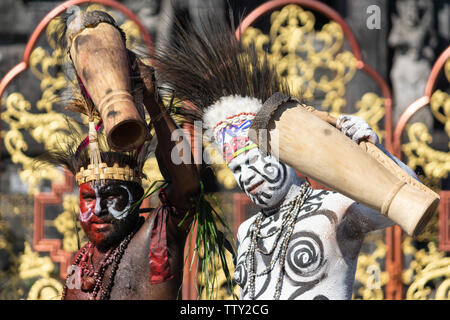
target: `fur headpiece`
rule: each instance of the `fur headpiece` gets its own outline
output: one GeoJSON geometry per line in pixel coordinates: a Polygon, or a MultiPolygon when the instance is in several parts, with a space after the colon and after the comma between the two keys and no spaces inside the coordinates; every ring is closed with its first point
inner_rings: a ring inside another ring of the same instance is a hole
{"type": "Polygon", "coordinates": [[[247,136],[249,126],[248,121],[252,121],[264,101],[277,92],[282,92],[289,96],[289,90],[287,84],[280,79],[274,67],[269,64],[267,56],[258,54],[254,46],[245,46],[240,43],[235,36],[235,29],[220,21],[210,21],[202,23],[200,28],[189,27],[189,31],[183,28],[179,20],[176,25],[176,40],[169,43],[162,51],[156,50],[153,57],[155,69],[158,73],[159,79],[172,89],[176,98],[182,101],[189,101],[196,107],[195,111],[179,108],[179,113],[184,113],[194,119],[203,121],[203,127],[212,131],[212,135],[221,148],[224,158],[229,161],[244,147],[248,148],[251,144],[247,136]]]}

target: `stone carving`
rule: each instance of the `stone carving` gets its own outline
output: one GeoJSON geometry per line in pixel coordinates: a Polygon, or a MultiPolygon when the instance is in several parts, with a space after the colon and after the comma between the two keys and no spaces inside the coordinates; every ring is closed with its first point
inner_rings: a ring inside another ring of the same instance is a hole
{"type": "MultiPolygon", "coordinates": [[[[397,15],[392,16],[392,29],[388,40],[390,46],[394,48],[394,53],[393,66],[391,70],[391,77],[394,95],[394,110],[393,114],[395,123],[405,108],[424,94],[428,75],[430,74],[432,62],[434,59],[434,49],[437,43],[436,32],[434,28],[433,1],[411,0],[400,0],[396,2],[397,15]]],[[[417,121],[424,122],[428,128],[432,128],[433,122],[433,118],[428,109],[422,109],[415,117],[413,121],[417,121]]]]}

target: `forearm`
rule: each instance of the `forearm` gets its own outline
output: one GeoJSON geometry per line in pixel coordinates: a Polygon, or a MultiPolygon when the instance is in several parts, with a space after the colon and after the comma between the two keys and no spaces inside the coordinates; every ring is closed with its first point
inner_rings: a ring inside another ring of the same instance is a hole
{"type": "Polygon", "coordinates": [[[380,150],[390,158],[403,170],[409,175],[414,178],[418,181],[420,182],[419,178],[417,176],[413,170],[404,163],[391,154],[378,142],[376,145],[380,150]]]}
{"type": "Polygon", "coordinates": [[[186,138],[183,135],[181,130],[176,124],[165,108],[160,98],[156,93],[156,87],[152,68],[138,61],[142,81],[144,85],[143,96],[143,102],[150,116],[158,141],[159,160],[161,160],[170,177],[170,185],[166,188],[167,198],[170,204],[180,209],[188,209],[190,206],[190,198],[199,190],[199,176],[197,168],[194,163],[190,145],[186,138]],[[174,131],[179,138],[176,142],[172,140],[174,131]]]}
{"type": "Polygon", "coordinates": [[[199,185],[199,177],[197,168],[194,163],[191,151],[190,145],[186,138],[182,135],[181,130],[176,124],[163,105],[161,101],[156,101],[154,97],[148,96],[144,98],[144,102],[150,115],[155,132],[158,139],[158,147],[162,161],[170,176],[171,184],[168,190],[168,201],[175,206],[179,208],[187,208],[189,199],[198,189],[199,185]],[[176,141],[172,140],[174,130],[178,130],[176,136],[180,138],[176,141]]]}

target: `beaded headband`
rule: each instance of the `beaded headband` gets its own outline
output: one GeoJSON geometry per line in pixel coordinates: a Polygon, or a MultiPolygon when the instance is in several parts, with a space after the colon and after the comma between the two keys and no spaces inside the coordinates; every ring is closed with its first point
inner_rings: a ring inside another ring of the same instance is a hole
{"type": "Polygon", "coordinates": [[[216,142],[220,145],[223,157],[226,161],[228,163],[234,158],[244,152],[257,147],[257,145],[251,142],[248,137],[248,130],[250,127],[255,114],[248,113],[241,113],[226,119],[226,121],[221,121],[214,129],[216,142]]]}
{"type": "Polygon", "coordinates": [[[227,96],[222,98],[214,104],[208,107],[205,111],[203,117],[205,128],[212,130],[212,134],[222,153],[224,159],[228,163],[234,158],[243,153],[258,146],[251,141],[248,137],[248,131],[256,114],[262,106],[262,102],[255,98],[236,96],[227,96]]]}

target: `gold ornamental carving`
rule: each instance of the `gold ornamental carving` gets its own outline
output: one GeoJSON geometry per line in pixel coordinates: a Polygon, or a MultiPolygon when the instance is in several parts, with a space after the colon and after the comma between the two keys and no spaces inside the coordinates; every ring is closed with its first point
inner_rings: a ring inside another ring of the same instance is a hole
{"type": "MultiPolygon", "coordinates": [[[[402,150],[407,157],[408,161],[408,166],[412,168],[420,167],[424,170],[424,175],[423,179],[425,183],[437,190],[440,189],[441,180],[447,178],[450,172],[450,152],[436,150],[431,146],[433,138],[425,124],[418,122],[407,125],[406,130],[408,137],[408,142],[402,145],[402,150]]],[[[430,98],[429,106],[435,119],[442,124],[448,137],[450,137],[450,95],[442,90],[436,90],[430,98]]],[[[450,58],[445,65],[445,76],[450,83],[450,58]]],[[[450,142],[447,147],[450,148],[450,142]]]]}
{"type": "Polygon", "coordinates": [[[371,234],[366,237],[365,242],[374,242],[376,246],[372,252],[361,252],[358,259],[357,268],[355,274],[355,282],[360,286],[353,295],[353,299],[372,300],[384,300],[384,287],[388,280],[388,274],[385,270],[384,272],[381,264],[384,260],[386,256],[386,246],[381,237],[375,240],[376,236],[371,234]]]}
{"type": "Polygon", "coordinates": [[[23,254],[19,258],[19,278],[22,280],[30,279],[29,280],[37,279],[33,284],[28,292],[27,299],[32,300],[47,300],[60,299],[63,287],[60,281],[52,277],[51,275],[55,268],[54,264],[49,257],[40,257],[38,253],[33,251],[28,243],[25,241],[25,249],[23,254]]]}
{"type": "Polygon", "coordinates": [[[425,175],[423,179],[424,183],[435,189],[440,189],[440,180],[447,177],[450,171],[450,153],[440,151],[433,149],[430,145],[432,141],[432,136],[429,132],[425,124],[418,122],[407,126],[407,131],[409,142],[402,145],[402,149],[408,160],[408,167],[413,168],[422,167],[425,175]]]}
{"type": "MultiPolygon", "coordinates": [[[[2,131],[2,136],[7,151],[11,156],[13,163],[20,164],[19,176],[22,182],[26,184],[30,193],[38,193],[42,180],[49,180],[55,182],[61,182],[63,178],[62,172],[53,166],[44,164],[38,164],[27,153],[30,141],[25,136],[31,136],[33,144],[41,144],[44,150],[50,150],[60,145],[65,146],[65,138],[68,134],[65,114],[61,110],[61,94],[69,86],[68,81],[61,70],[65,61],[67,61],[66,52],[57,46],[57,38],[63,27],[62,22],[58,19],[52,19],[45,30],[45,39],[49,49],[39,46],[32,51],[29,61],[29,68],[34,77],[39,81],[41,94],[34,106],[27,99],[24,92],[13,92],[7,95],[2,101],[3,110],[1,119],[7,123],[7,130],[2,131]]],[[[121,26],[127,36],[127,43],[133,48],[139,45],[141,39],[140,32],[136,24],[127,19],[121,26]]],[[[114,17],[115,13],[100,5],[95,4],[90,6],[85,10],[105,10],[114,17]]],[[[82,135],[81,125],[75,122],[71,122],[74,131],[82,135]]],[[[86,122],[83,116],[82,122],[86,122]]]]}
{"type": "MultiPolygon", "coordinates": [[[[248,46],[252,43],[261,55],[266,54],[270,63],[274,65],[278,73],[287,81],[293,94],[301,97],[305,103],[311,104],[316,108],[328,111],[332,116],[336,117],[340,115],[348,104],[346,97],[346,90],[357,71],[357,60],[352,52],[344,49],[344,33],[340,25],[333,21],[329,21],[319,30],[315,29],[316,19],[313,13],[305,10],[296,5],[287,5],[279,11],[274,11],[271,16],[271,22],[269,34],[265,34],[260,30],[253,27],[248,27],[242,36],[242,42],[248,46]]],[[[355,103],[356,115],[365,119],[378,135],[380,139],[384,139],[384,132],[378,127],[385,114],[385,104],[383,98],[372,92],[367,92],[355,103]]]]}
{"type": "Polygon", "coordinates": [[[428,242],[427,247],[423,249],[418,250],[411,244],[412,240],[410,237],[406,237],[402,245],[405,255],[409,254],[413,257],[413,261],[409,264],[409,268],[403,271],[403,283],[408,286],[406,293],[406,299],[413,300],[426,300],[430,299],[441,300],[446,300],[450,299],[450,257],[446,257],[445,253],[438,250],[436,245],[433,241],[428,242]]]}
{"type": "MultiPolygon", "coordinates": [[[[439,240],[438,217],[436,213],[424,231],[416,240],[426,244],[426,248],[416,249],[410,237],[405,236],[402,246],[404,255],[413,259],[403,272],[403,281],[406,287],[406,299],[421,300],[440,299],[450,299],[450,257],[437,249],[437,244],[439,240]]],[[[408,159],[408,166],[414,169],[420,167],[424,173],[419,178],[438,193],[441,188],[442,179],[447,179],[450,172],[450,152],[433,149],[433,137],[425,124],[417,122],[407,125],[405,130],[409,141],[402,145],[402,151],[408,159]]],[[[445,133],[450,137],[450,98],[449,94],[437,88],[430,97],[429,106],[434,118],[443,125],[445,133]]],[[[444,65],[444,75],[450,83],[450,58],[444,65]]]]}

